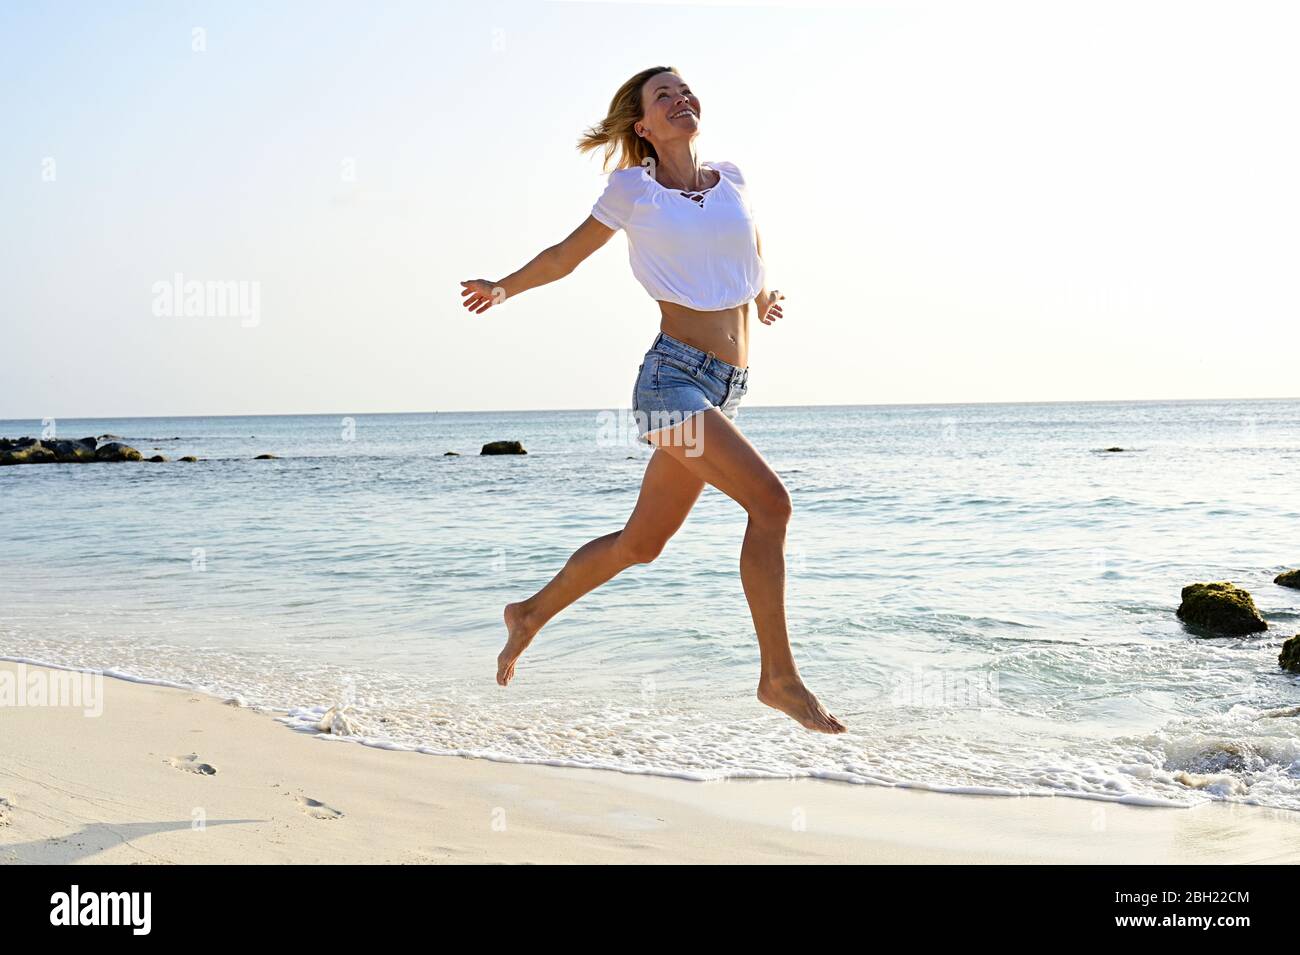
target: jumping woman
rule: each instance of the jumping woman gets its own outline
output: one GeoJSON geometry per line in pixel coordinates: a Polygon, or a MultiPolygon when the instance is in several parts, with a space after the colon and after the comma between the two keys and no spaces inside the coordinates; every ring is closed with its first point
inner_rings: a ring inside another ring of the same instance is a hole
{"type": "Polygon", "coordinates": [[[513,678],[518,659],[546,623],[579,598],[632,565],[652,562],[684,521],[707,482],[735,500],[749,515],[740,560],[741,578],[762,654],[757,698],[812,730],[833,734],[847,730],[803,684],[789,645],[784,602],[785,578],[784,545],[792,504],[784,483],[733,422],[748,385],[749,305],[753,301],[759,322],[770,324],[782,316],[780,291],[767,291],[759,237],[743,176],[734,162],[700,162],[694,145],[700,129],[701,102],[672,67],[656,67],[634,75],[615,93],[606,118],[578,140],[581,153],[604,147],[606,169],[616,149],[620,157],[590,215],[570,235],[500,281],[462,281],[463,305],[476,315],[520,293],[567,276],[621,228],[626,231],[633,274],[659,304],[660,329],[638,370],[632,409],[640,439],[653,448],[633,512],[622,530],[594,539],[575,551],[560,572],[535,595],[504,607],[507,641],[498,658],[497,682],[504,687],[513,678]]]}

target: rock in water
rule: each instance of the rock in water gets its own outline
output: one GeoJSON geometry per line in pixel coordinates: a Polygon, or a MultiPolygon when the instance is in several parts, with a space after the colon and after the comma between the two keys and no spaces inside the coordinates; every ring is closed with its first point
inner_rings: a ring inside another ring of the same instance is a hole
{"type": "Polygon", "coordinates": [[[1268,630],[1268,625],[1259,614],[1249,593],[1226,581],[1190,584],[1181,590],[1182,602],[1177,611],[1177,617],[1192,626],[1221,635],[1241,635],[1268,630]]]}
{"type": "Polygon", "coordinates": [[[0,464],[45,463],[66,463],[95,460],[95,439],[77,441],[49,439],[41,440],[25,437],[16,440],[0,439],[0,464]]]}
{"type": "Polygon", "coordinates": [[[255,457],[255,460],[270,460],[277,459],[276,455],[268,453],[264,453],[266,454],[261,454],[255,457]]]}
{"type": "Polygon", "coordinates": [[[23,445],[16,442],[11,442],[9,447],[0,448],[0,465],[12,465],[32,463],[39,463],[54,459],[54,455],[38,443],[27,444],[23,445]]]}
{"type": "Polygon", "coordinates": [[[140,461],[143,457],[138,450],[122,443],[112,442],[96,447],[97,439],[93,437],[74,440],[56,439],[39,439],[25,437],[17,439],[0,438],[0,465],[35,463],[80,463],[101,461],[140,461]]]}
{"type": "Polygon", "coordinates": [[[1300,589],[1300,569],[1286,571],[1279,575],[1274,579],[1274,583],[1284,586],[1292,588],[1300,589]]]}
{"type": "Polygon", "coordinates": [[[1300,673],[1300,633],[1287,639],[1282,646],[1279,656],[1279,665],[1284,669],[1294,673],[1300,673]]]}
{"type": "Polygon", "coordinates": [[[94,461],[96,453],[96,441],[92,438],[75,441],[66,440],[48,441],[42,443],[54,452],[58,462],[94,461]]]}
{"type": "Polygon", "coordinates": [[[96,450],[95,457],[96,461],[142,461],[142,454],[134,448],[118,442],[111,442],[101,446],[96,450]]]}
{"type": "Polygon", "coordinates": [[[179,461],[193,463],[199,460],[196,456],[188,455],[180,458],[179,461]]]}
{"type": "Polygon", "coordinates": [[[519,441],[494,441],[483,445],[480,454],[485,455],[508,454],[526,454],[527,452],[519,441]]]}
{"type": "Polygon", "coordinates": [[[359,735],[359,727],[350,714],[346,712],[347,707],[332,706],[325,714],[317,725],[317,729],[321,732],[339,736],[352,736],[359,735]]]}

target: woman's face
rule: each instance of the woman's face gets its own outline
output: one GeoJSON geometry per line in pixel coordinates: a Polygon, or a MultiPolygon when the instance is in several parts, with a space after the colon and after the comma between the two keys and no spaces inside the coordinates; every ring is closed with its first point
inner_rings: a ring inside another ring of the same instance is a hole
{"type": "Polygon", "coordinates": [[[636,127],[636,132],[657,146],[677,138],[689,139],[698,134],[700,118],[700,102],[687,85],[676,73],[666,72],[657,75],[646,81],[642,88],[643,117],[636,127]]]}

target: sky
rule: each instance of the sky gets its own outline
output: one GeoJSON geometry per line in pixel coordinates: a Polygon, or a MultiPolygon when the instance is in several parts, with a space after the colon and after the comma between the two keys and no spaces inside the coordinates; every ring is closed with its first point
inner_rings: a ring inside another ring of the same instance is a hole
{"type": "Polygon", "coordinates": [[[771,287],[784,292],[785,317],[770,327],[751,321],[749,405],[939,403],[1299,396],[1300,130],[1293,101],[1300,86],[1300,13],[1283,3],[1111,2],[616,3],[527,0],[464,3],[6,2],[0,6],[0,418],[624,408],[659,323],[657,306],[632,276],[622,232],[565,278],[474,316],[461,307],[460,280],[501,278],[579,226],[605,185],[599,154],[580,155],[573,146],[629,75],[654,64],[674,65],[703,103],[698,158],[735,161],[748,179],[771,287]],[[243,312],[191,314],[167,293],[179,280],[230,293],[243,312]]]}

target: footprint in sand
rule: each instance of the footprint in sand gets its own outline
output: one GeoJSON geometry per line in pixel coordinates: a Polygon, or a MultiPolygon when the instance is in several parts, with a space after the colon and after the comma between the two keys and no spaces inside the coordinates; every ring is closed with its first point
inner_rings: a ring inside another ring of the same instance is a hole
{"type": "Polygon", "coordinates": [[[182,771],[203,775],[217,775],[217,768],[208,763],[199,761],[197,754],[191,754],[183,757],[170,757],[167,761],[172,767],[182,771]]]}
{"type": "Polygon", "coordinates": [[[296,796],[295,798],[301,811],[314,818],[328,820],[342,818],[344,814],[340,811],[333,808],[324,803],[306,796],[296,796]]]}
{"type": "Polygon", "coordinates": [[[10,812],[13,808],[13,804],[6,798],[0,796],[0,827],[9,825],[9,816],[10,812]]]}

